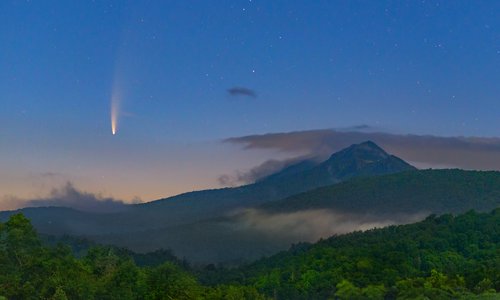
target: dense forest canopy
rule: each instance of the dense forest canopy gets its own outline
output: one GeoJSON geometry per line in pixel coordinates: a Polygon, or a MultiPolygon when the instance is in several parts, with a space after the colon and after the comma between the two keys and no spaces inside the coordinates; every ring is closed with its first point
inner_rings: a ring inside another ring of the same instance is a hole
{"type": "Polygon", "coordinates": [[[181,264],[167,261],[152,267],[138,267],[132,257],[125,252],[107,247],[95,247],[88,250],[85,256],[79,259],[75,258],[69,246],[61,244],[51,247],[43,245],[30,223],[22,214],[12,215],[9,221],[0,225],[0,300],[3,296],[9,299],[225,299],[265,299],[253,287],[241,286],[219,285],[213,288],[200,285],[194,276],[183,269],[181,264]]]}
{"type": "Polygon", "coordinates": [[[393,298],[411,299],[421,294],[433,299],[444,299],[457,298],[470,292],[479,293],[500,291],[500,208],[489,213],[479,214],[472,211],[456,217],[448,214],[437,217],[433,214],[421,222],[415,224],[394,226],[332,237],[314,244],[297,244],[289,250],[229,272],[225,270],[202,278],[206,281],[224,282],[239,283],[256,287],[267,295],[275,295],[281,299],[324,299],[335,296],[342,299],[371,298],[393,298]],[[378,297],[371,294],[377,292],[378,297]]]}
{"type": "Polygon", "coordinates": [[[460,216],[444,215],[438,217],[433,215],[418,223],[384,228],[332,237],[314,244],[299,244],[284,252],[235,269],[227,269],[211,265],[200,268],[192,268],[164,253],[168,261],[149,260],[148,256],[135,256],[129,251],[119,251],[115,248],[95,246],[87,250],[81,258],[76,258],[68,245],[48,246],[42,242],[27,218],[20,214],[14,215],[6,222],[0,224],[0,295],[12,299],[267,299],[416,299],[423,296],[432,299],[474,298],[489,299],[496,296],[500,288],[500,208],[488,213],[478,213],[471,211],[460,216]],[[142,258],[141,268],[135,261],[142,258]]]}

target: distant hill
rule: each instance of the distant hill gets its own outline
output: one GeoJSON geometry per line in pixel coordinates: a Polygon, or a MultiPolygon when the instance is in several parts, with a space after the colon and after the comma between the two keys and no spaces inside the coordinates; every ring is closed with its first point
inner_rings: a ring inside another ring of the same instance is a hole
{"type": "Polygon", "coordinates": [[[331,209],[337,211],[352,213],[375,214],[414,213],[423,211],[440,214],[445,213],[459,213],[472,209],[483,211],[487,211],[500,206],[500,172],[492,171],[467,171],[455,169],[447,169],[443,170],[423,170],[373,177],[358,178],[341,183],[320,188],[292,196],[288,198],[263,204],[260,208],[272,213],[301,211],[311,209],[331,209]]]}

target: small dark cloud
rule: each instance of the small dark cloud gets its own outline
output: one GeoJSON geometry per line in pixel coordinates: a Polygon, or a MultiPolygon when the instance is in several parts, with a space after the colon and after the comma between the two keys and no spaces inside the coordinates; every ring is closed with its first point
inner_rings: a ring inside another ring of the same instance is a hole
{"type": "Polygon", "coordinates": [[[359,124],[361,125],[357,125],[336,129],[339,131],[361,131],[365,132],[369,131],[372,132],[376,131],[380,131],[380,129],[376,127],[371,126],[366,124],[359,124]]]}
{"type": "Polygon", "coordinates": [[[485,170],[500,170],[500,138],[470,137],[445,137],[426,135],[405,135],[371,131],[362,126],[361,130],[341,130],[327,129],[245,136],[226,139],[224,142],[241,145],[246,149],[270,149],[292,154],[314,156],[325,158],[333,153],[351,145],[368,140],[372,140],[390,153],[396,155],[418,167],[425,168],[455,168],[485,170]]]}
{"type": "Polygon", "coordinates": [[[51,206],[64,207],[68,207],[83,211],[96,212],[111,212],[124,210],[127,206],[123,201],[108,197],[104,197],[101,195],[78,190],[71,182],[67,182],[63,187],[52,189],[48,196],[40,198],[28,199],[21,199],[13,196],[5,197],[0,203],[0,210],[20,208],[23,207],[46,207],[51,206]]]}
{"type": "Polygon", "coordinates": [[[227,90],[227,91],[230,96],[243,96],[255,98],[257,97],[257,95],[255,91],[251,89],[242,87],[233,87],[227,90]]]}
{"type": "Polygon", "coordinates": [[[65,176],[61,173],[57,172],[42,172],[37,175],[43,178],[52,178],[61,177],[65,176]]]}

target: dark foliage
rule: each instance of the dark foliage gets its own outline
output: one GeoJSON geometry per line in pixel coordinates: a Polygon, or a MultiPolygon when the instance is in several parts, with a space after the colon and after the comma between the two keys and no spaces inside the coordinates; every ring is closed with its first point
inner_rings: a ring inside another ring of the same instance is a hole
{"type": "Polygon", "coordinates": [[[478,213],[471,211],[457,217],[448,214],[437,217],[433,215],[418,223],[384,228],[332,237],[314,244],[300,244],[293,246],[290,250],[239,268],[230,270],[213,268],[207,269],[200,273],[200,279],[206,284],[241,284],[255,287],[264,294],[280,299],[325,299],[329,298],[350,299],[412,299],[425,296],[431,299],[454,299],[462,297],[473,297],[473,294],[493,293],[500,291],[500,208],[488,213],[478,213]]]}
{"type": "MultiPolygon", "coordinates": [[[[21,215],[14,215],[5,223],[0,224],[0,298],[17,299],[267,299],[477,299],[495,299],[500,288],[500,208],[489,213],[477,213],[472,211],[456,217],[448,214],[437,217],[433,214],[421,222],[409,225],[395,226],[333,237],[314,244],[296,244],[290,250],[236,269],[222,269],[212,265],[199,270],[187,270],[180,264],[167,261],[155,266],[138,267],[134,261],[132,252],[109,247],[94,247],[87,249],[83,257],[75,258],[70,247],[59,243],[55,246],[43,246],[28,219],[21,215]]],[[[170,254],[161,251],[148,257],[164,257],[169,259],[170,254]]]]}
{"type": "Polygon", "coordinates": [[[394,174],[359,178],[292,196],[285,199],[264,204],[262,208],[270,212],[289,212],[310,209],[332,209],[336,211],[379,215],[383,214],[427,212],[440,214],[445,213],[461,213],[471,209],[479,211],[488,211],[500,206],[500,172],[466,171],[457,169],[435,170],[424,170],[404,172],[394,174]]]}
{"type": "MultiPolygon", "coordinates": [[[[154,267],[138,267],[128,251],[107,247],[94,247],[86,250],[86,254],[80,259],[75,258],[70,247],[59,243],[54,247],[43,246],[29,221],[22,214],[12,215],[7,223],[0,223],[0,299],[70,299],[265,299],[254,288],[245,286],[221,285],[212,288],[200,285],[194,276],[190,274],[177,264],[166,261],[154,267]]],[[[140,259],[145,259],[147,264],[151,263],[150,257],[161,257],[170,258],[168,252],[159,251],[151,256],[140,256],[140,259]]]]}

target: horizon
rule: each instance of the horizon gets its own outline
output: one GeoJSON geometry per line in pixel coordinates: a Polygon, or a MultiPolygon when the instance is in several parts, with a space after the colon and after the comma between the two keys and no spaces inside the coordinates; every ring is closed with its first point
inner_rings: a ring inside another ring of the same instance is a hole
{"type": "Polygon", "coordinates": [[[500,62],[500,1],[392,0],[309,1],[223,0],[136,1],[132,0],[65,1],[59,0],[2,0],[0,10],[0,299],[318,299],[500,299],[500,62]]]}
{"type": "MultiPolygon", "coordinates": [[[[127,205],[144,204],[152,202],[164,200],[187,193],[215,189],[211,187],[204,189],[186,191],[180,193],[146,201],[142,201],[139,199],[132,199],[132,201],[125,201],[106,195],[81,190],[71,182],[67,181],[59,186],[51,188],[50,192],[45,195],[30,199],[25,199],[9,196],[3,199],[5,208],[0,205],[0,210],[5,211],[15,210],[25,208],[48,207],[62,207],[91,212],[115,212],[124,209],[127,205]]],[[[367,144],[373,146],[387,154],[395,157],[401,160],[401,157],[389,153],[382,147],[370,139],[366,139],[359,142],[344,145],[333,152],[319,152],[291,158],[283,160],[268,160],[252,168],[245,173],[239,171],[234,174],[229,174],[223,175],[218,178],[219,187],[214,188],[238,187],[242,187],[256,183],[265,178],[272,175],[277,174],[291,166],[308,161],[315,161],[315,165],[327,162],[335,154],[354,147],[367,144]]],[[[455,166],[448,166],[440,165],[436,168],[426,163],[418,162],[409,162],[403,159],[403,161],[418,170],[447,170],[456,169],[466,171],[491,171],[500,172],[500,170],[488,169],[462,168],[455,166]]],[[[413,138],[438,138],[430,136],[413,136],[413,138]]],[[[257,136],[246,136],[238,139],[254,138],[257,136]]],[[[341,134],[347,134],[360,133],[347,131],[341,134]]],[[[291,132],[283,134],[295,134],[301,132],[291,132]]],[[[376,132],[372,132],[378,135],[387,133],[376,132]]],[[[468,146],[478,146],[470,142],[468,146]]],[[[484,155],[481,150],[476,155],[484,155]]],[[[336,149],[333,144],[329,148],[336,149]]],[[[336,137],[335,143],[339,142],[336,137]]],[[[464,139],[462,136],[457,139],[464,139]]]]}
{"type": "Polygon", "coordinates": [[[48,197],[54,191],[62,191],[68,182],[80,192],[130,203],[151,201],[191,191],[246,184],[256,179],[252,172],[265,169],[269,172],[303,157],[324,156],[363,139],[372,139],[385,150],[421,168],[460,168],[470,170],[500,170],[499,87],[494,79],[500,77],[500,21],[495,14],[500,4],[432,1],[392,3],[388,1],[338,3],[328,1],[287,3],[254,1],[209,3],[200,1],[173,3],[154,1],[147,4],[128,1],[105,1],[97,3],[31,2],[4,1],[0,5],[0,36],[5,46],[0,49],[0,99],[2,107],[0,111],[0,209],[26,201],[48,197]]]}

